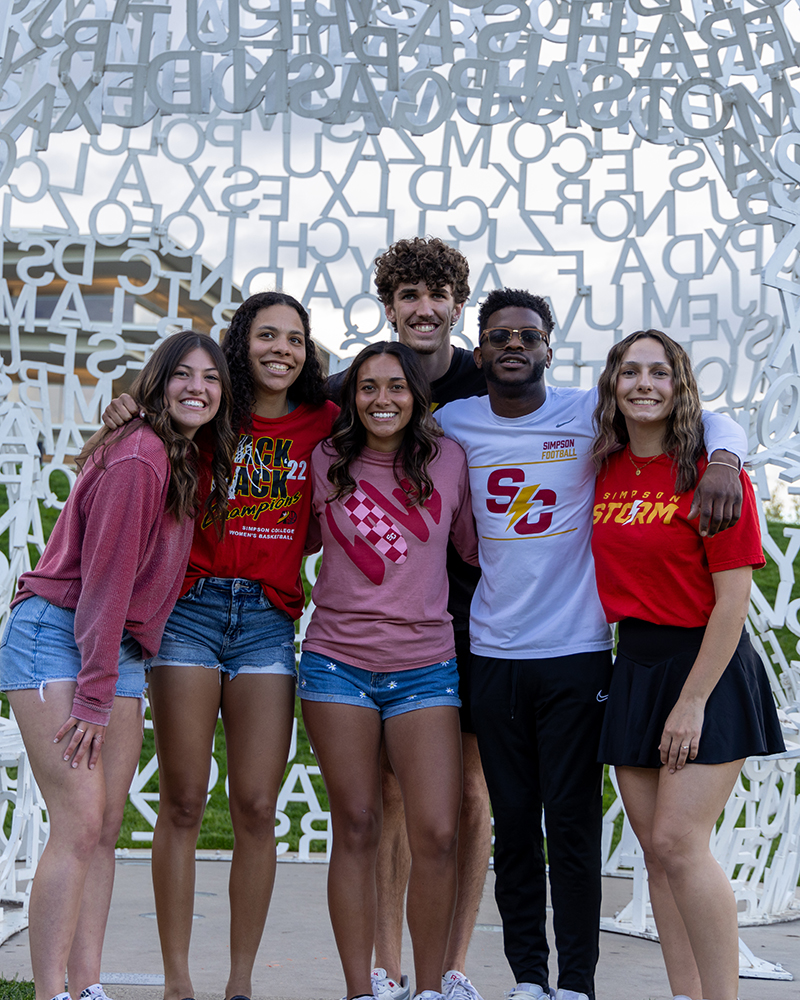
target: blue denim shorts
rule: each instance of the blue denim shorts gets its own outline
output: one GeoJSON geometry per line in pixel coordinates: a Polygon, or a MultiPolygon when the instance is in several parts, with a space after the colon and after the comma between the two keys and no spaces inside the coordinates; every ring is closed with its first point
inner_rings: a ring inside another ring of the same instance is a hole
{"type": "MultiPolygon", "coordinates": [[[[8,691],[38,688],[44,701],[44,691],[48,683],[63,681],[75,682],[81,666],[81,655],[74,636],[75,611],[61,608],[38,596],[34,595],[22,601],[12,609],[0,646],[0,689],[8,691]]],[[[145,670],[141,646],[127,631],[123,631],[119,657],[119,676],[115,691],[115,696],[142,698],[145,686],[145,670]]]]}
{"type": "Polygon", "coordinates": [[[290,616],[270,603],[259,582],[239,579],[201,578],[177,603],[167,622],[158,655],[147,662],[147,669],[162,665],[201,666],[225,673],[232,679],[239,674],[278,674],[296,676],[294,623],[290,616]]]}
{"type": "Polygon", "coordinates": [[[439,706],[461,707],[458,695],[458,672],[455,658],[414,669],[379,672],[370,671],[312,652],[303,652],[300,663],[299,695],[304,700],[362,706],[379,711],[382,720],[414,710],[439,706]]]}

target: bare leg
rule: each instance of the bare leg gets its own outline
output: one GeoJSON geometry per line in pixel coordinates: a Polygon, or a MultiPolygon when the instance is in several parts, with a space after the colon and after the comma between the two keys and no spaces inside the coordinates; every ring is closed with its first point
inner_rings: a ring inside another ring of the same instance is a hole
{"type": "Polygon", "coordinates": [[[462,778],[460,726],[457,708],[442,706],[408,712],[385,721],[385,732],[387,751],[402,791],[412,860],[408,891],[407,918],[414,948],[416,991],[432,990],[440,993],[443,964],[451,930],[457,887],[457,850],[458,818],[461,805],[462,778]]]}
{"type": "Polygon", "coordinates": [[[702,992],[700,977],[685,926],[675,903],[664,869],[653,850],[652,842],[653,826],[658,792],[659,769],[616,767],[616,774],[627,816],[644,852],[648,876],[649,894],[672,995],[681,995],[701,1000],[702,992]]]}
{"type": "Polygon", "coordinates": [[[458,847],[458,890],[453,925],[443,970],[465,971],[467,952],[476,921],[486,879],[491,851],[491,817],[488,791],[483,773],[476,734],[461,732],[464,776],[464,789],[459,822],[458,847]]]}
{"type": "Polygon", "coordinates": [[[230,807],[235,839],[229,886],[231,913],[230,939],[231,969],[225,996],[252,995],[252,970],[263,933],[275,879],[276,859],[274,830],[276,803],[288,756],[293,722],[294,679],[288,675],[265,674],[240,674],[233,680],[223,677],[222,710],[226,736],[230,807]]]}
{"type": "Polygon", "coordinates": [[[673,993],[708,1000],[735,1000],[738,989],[738,934],[735,899],[727,878],[710,851],[709,841],[712,829],[726,803],[742,765],[741,761],[717,765],[690,765],[671,775],[664,767],[655,772],[657,791],[652,795],[653,778],[642,777],[643,769],[619,768],[617,772],[626,809],[631,801],[631,823],[639,836],[633,817],[645,823],[641,840],[649,871],[653,868],[656,895],[651,894],[660,938],[664,921],[665,963],[673,993]],[[647,825],[648,809],[653,817],[647,825]]]}
{"type": "Polygon", "coordinates": [[[742,760],[718,765],[693,764],[671,775],[662,767],[659,772],[659,790],[654,826],[653,848],[666,872],[671,891],[686,928],[700,975],[703,997],[707,1000],[736,1000],[738,989],[738,930],[735,898],[727,877],[710,851],[710,834],[727,801],[743,764],[742,760]]]}
{"type": "Polygon", "coordinates": [[[328,879],[328,898],[331,921],[346,981],[347,997],[371,995],[371,959],[375,930],[376,898],[375,869],[381,823],[381,793],[380,764],[381,721],[377,711],[364,707],[304,700],[302,704],[306,728],[327,788],[334,832],[328,879]]]}
{"type": "Polygon", "coordinates": [[[62,759],[70,734],[59,745],[53,742],[56,732],[71,714],[75,684],[69,681],[48,685],[45,703],[40,702],[38,690],[9,691],[8,697],[22,734],[34,776],[46,802],[50,821],[50,837],[39,862],[31,893],[29,915],[29,936],[36,1000],[46,1000],[63,991],[67,962],[75,933],[88,869],[100,837],[105,807],[104,750],[94,770],[89,770],[86,758],[76,769],[62,759]]]}
{"type": "Polygon", "coordinates": [[[188,959],[194,906],[195,870],[195,850],[207,798],[212,743],[221,699],[221,688],[218,672],[199,666],[169,666],[155,666],[150,675],[150,694],[159,766],[160,802],[158,819],[153,837],[152,870],[158,927],[165,977],[164,1000],[182,1000],[193,995],[188,959]]]}
{"type": "Polygon", "coordinates": [[[381,745],[381,773],[383,816],[383,825],[377,859],[376,879],[377,885],[377,922],[375,938],[375,966],[386,970],[390,979],[401,981],[401,956],[405,898],[410,868],[410,858],[401,791],[387,755],[384,740],[381,745]]]}
{"type": "Polygon", "coordinates": [[[68,979],[73,996],[77,998],[82,990],[99,981],[102,951],[115,874],[115,848],[122,822],[124,809],[133,776],[140,757],[142,738],[142,714],[140,698],[116,697],[102,752],[106,793],[102,829],[99,841],[90,863],[91,877],[85,889],[76,930],[68,960],[68,979]]]}

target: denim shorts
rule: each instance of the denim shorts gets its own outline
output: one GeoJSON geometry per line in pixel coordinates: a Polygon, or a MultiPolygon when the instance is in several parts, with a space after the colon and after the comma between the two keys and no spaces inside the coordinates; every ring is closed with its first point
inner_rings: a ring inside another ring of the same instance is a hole
{"type": "Polygon", "coordinates": [[[303,700],[362,706],[379,711],[383,720],[414,710],[439,706],[452,706],[458,709],[461,704],[458,694],[458,672],[455,658],[414,669],[379,672],[370,671],[312,652],[303,652],[300,663],[299,695],[303,700]]]}
{"type": "Polygon", "coordinates": [[[162,665],[201,666],[225,673],[232,679],[239,674],[276,674],[296,676],[294,623],[290,616],[270,603],[259,582],[238,579],[200,578],[177,603],[167,622],[158,654],[149,661],[146,669],[162,665]]]}
{"type": "MultiPolygon", "coordinates": [[[[38,689],[44,701],[44,691],[48,683],[63,681],[75,682],[81,667],[81,658],[74,634],[75,611],[61,608],[34,594],[22,601],[12,609],[0,646],[0,689],[6,691],[38,689]]],[[[119,655],[119,675],[115,691],[115,696],[142,698],[145,686],[145,671],[141,646],[127,631],[123,631],[119,655]]]]}

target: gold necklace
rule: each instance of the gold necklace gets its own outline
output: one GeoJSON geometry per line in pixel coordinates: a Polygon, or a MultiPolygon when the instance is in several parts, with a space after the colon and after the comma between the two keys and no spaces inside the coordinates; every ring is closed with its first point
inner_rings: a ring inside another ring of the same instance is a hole
{"type": "Polygon", "coordinates": [[[661,453],[651,458],[641,466],[637,465],[636,460],[635,462],[629,443],[626,447],[626,452],[632,465],[633,465],[637,476],[641,475],[642,470],[644,469],[662,455],[664,453],[661,453]]]}

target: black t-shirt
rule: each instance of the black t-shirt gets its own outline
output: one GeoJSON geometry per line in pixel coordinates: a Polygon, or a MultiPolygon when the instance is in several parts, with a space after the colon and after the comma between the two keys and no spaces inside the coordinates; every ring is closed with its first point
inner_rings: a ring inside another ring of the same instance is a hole
{"type": "MultiPolygon", "coordinates": [[[[471,351],[455,347],[449,368],[445,374],[431,383],[433,409],[452,401],[487,394],[486,382],[482,371],[476,366],[471,351]]],[[[342,370],[328,377],[326,385],[331,399],[338,404],[346,370],[342,370]]]]}
{"type": "MultiPolygon", "coordinates": [[[[455,347],[449,368],[443,376],[431,382],[433,409],[455,400],[487,395],[485,375],[476,365],[471,351],[455,347]]],[[[464,562],[458,554],[453,545],[448,543],[447,566],[449,582],[449,592],[448,609],[453,617],[453,625],[455,630],[468,630],[470,603],[480,577],[480,570],[464,562]]],[[[327,381],[327,389],[334,402],[339,402],[342,384],[346,373],[342,371],[330,376],[327,381]]]]}

